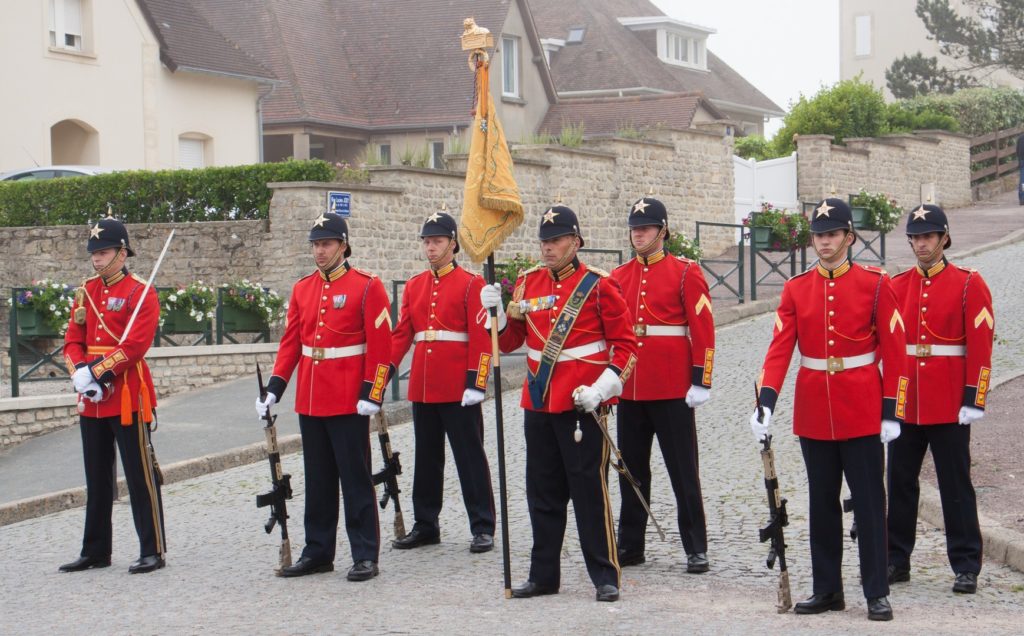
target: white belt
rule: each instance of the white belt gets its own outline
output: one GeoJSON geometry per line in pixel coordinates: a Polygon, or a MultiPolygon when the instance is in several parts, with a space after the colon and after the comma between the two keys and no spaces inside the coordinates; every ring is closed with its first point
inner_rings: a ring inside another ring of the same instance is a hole
{"type": "Polygon", "coordinates": [[[363,342],[362,344],[340,347],[311,347],[306,345],[302,345],[302,354],[315,360],[320,360],[335,359],[355,356],[364,354],[366,350],[366,346],[363,342]]]}
{"type": "MultiPolygon", "coordinates": [[[[559,362],[574,360],[595,354],[607,350],[607,345],[604,339],[587,344],[567,349],[563,348],[557,360],[559,362]]],[[[542,352],[536,349],[528,348],[527,352],[528,358],[536,361],[540,361],[542,356],[542,352]]]]}
{"type": "Polygon", "coordinates": [[[801,354],[801,366],[813,370],[835,372],[870,365],[876,363],[876,352],[847,357],[831,357],[824,359],[806,357],[801,354]]]}
{"type": "Polygon", "coordinates": [[[669,325],[657,325],[635,324],[633,327],[634,334],[638,337],[651,336],[679,336],[684,337],[689,335],[689,330],[687,326],[669,325]]]}
{"type": "Polygon", "coordinates": [[[417,343],[424,341],[429,342],[441,341],[462,342],[469,342],[469,337],[467,332],[456,332],[452,331],[428,329],[424,331],[416,332],[414,336],[414,342],[417,343]]]}
{"type": "Polygon", "coordinates": [[[963,345],[955,345],[909,344],[905,346],[907,355],[914,356],[919,358],[924,357],[940,356],[953,357],[964,356],[967,348],[963,345]]]}

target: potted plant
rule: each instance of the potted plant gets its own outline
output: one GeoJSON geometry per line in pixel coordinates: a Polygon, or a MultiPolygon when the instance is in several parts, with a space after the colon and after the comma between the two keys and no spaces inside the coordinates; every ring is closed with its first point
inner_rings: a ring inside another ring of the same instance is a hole
{"type": "Polygon", "coordinates": [[[266,330],[268,326],[281,320],[284,316],[285,302],[274,290],[264,287],[260,284],[243,279],[239,282],[221,284],[220,293],[223,329],[229,332],[253,332],[266,330]]]}
{"type": "Polygon", "coordinates": [[[536,266],[539,262],[521,254],[517,253],[512,259],[504,263],[496,264],[495,270],[495,276],[496,282],[500,283],[502,291],[502,302],[503,306],[507,307],[512,298],[516,280],[521,273],[536,266]]]}
{"type": "Polygon", "coordinates": [[[209,330],[210,321],[215,316],[216,301],[214,289],[200,281],[196,281],[186,286],[180,286],[174,289],[162,290],[158,292],[161,307],[160,328],[167,333],[204,333],[209,330]]]}
{"type": "Polygon", "coordinates": [[[75,287],[49,279],[34,281],[31,287],[18,292],[14,296],[13,301],[18,324],[18,330],[21,335],[44,338],[49,337],[54,338],[62,336],[67,328],[74,300],[75,287]]]}
{"type": "Polygon", "coordinates": [[[790,251],[809,244],[810,236],[810,223],[804,214],[789,213],[783,209],[775,208],[770,202],[764,202],[760,211],[752,211],[742,223],[750,229],[751,242],[756,250],[763,251],[790,251]]]}
{"type": "Polygon", "coordinates": [[[862,222],[859,226],[855,215],[854,222],[855,229],[864,229],[877,231],[884,234],[889,232],[895,228],[903,213],[903,209],[899,206],[895,200],[882,193],[869,193],[862,189],[858,194],[849,196],[851,207],[861,208],[865,211],[862,222]]]}
{"type": "Polygon", "coordinates": [[[676,256],[682,256],[699,262],[703,255],[702,249],[696,241],[688,238],[681,232],[677,232],[669,235],[665,241],[665,248],[672,254],[676,256]]]}

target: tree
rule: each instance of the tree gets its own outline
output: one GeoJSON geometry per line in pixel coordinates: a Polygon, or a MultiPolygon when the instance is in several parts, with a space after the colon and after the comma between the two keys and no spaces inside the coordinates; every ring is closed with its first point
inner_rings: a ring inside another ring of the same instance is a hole
{"type": "Polygon", "coordinates": [[[906,99],[934,93],[951,94],[957,90],[970,87],[974,83],[972,79],[938,67],[937,57],[926,58],[919,52],[912,56],[905,56],[895,61],[885,74],[888,88],[896,99],[906,99]]]}
{"type": "Polygon", "coordinates": [[[784,120],[784,124],[772,141],[775,148],[775,156],[786,156],[796,149],[793,134],[828,134],[833,136],[836,143],[842,143],[845,138],[858,137],[873,137],[886,132],[886,107],[881,91],[871,84],[865,83],[859,77],[843,81],[823,89],[809,99],[801,95],[797,103],[793,105],[784,120]]]}
{"type": "Polygon", "coordinates": [[[950,0],[917,0],[916,11],[929,33],[929,38],[938,42],[940,53],[956,61],[956,69],[939,68],[937,58],[925,58],[919,53],[914,57],[906,56],[895,61],[886,74],[888,85],[895,96],[900,90],[903,97],[926,93],[919,91],[909,95],[906,91],[923,87],[941,92],[952,82],[965,82],[970,86],[997,70],[1005,70],[1016,77],[1024,79],[1024,4],[1019,0],[960,0],[965,13],[958,13],[950,4],[950,0]]]}

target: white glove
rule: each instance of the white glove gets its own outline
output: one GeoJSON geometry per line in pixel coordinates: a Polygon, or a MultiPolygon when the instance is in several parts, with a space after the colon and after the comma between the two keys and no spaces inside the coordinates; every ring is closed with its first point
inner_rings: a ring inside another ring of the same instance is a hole
{"type": "Polygon", "coordinates": [[[706,403],[710,398],[710,390],[704,387],[692,384],[685,397],[687,405],[691,408],[696,408],[706,403]]]}
{"type": "Polygon", "coordinates": [[[357,414],[364,416],[371,416],[377,414],[380,410],[380,405],[366,400],[359,400],[357,403],[357,414]]]}
{"type": "Polygon", "coordinates": [[[103,387],[94,381],[88,385],[82,393],[89,400],[94,403],[100,402],[103,398],[103,387]]]}
{"type": "Polygon", "coordinates": [[[276,404],[278,400],[277,396],[271,392],[267,392],[265,400],[256,399],[255,404],[256,411],[260,418],[266,417],[269,408],[276,404]]]}
{"type": "Polygon", "coordinates": [[[583,385],[577,388],[573,393],[574,404],[583,411],[594,411],[602,403],[620,395],[623,389],[623,385],[615,371],[606,368],[592,386],[583,385]]]}
{"type": "Polygon", "coordinates": [[[886,444],[893,441],[899,437],[901,433],[901,426],[897,421],[883,419],[880,435],[881,443],[886,444]]]}
{"type": "Polygon", "coordinates": [[[767,406],[760,407],[762,418],[759,422],[757,409],[751,416],[749,421],[752,432],[757,442],[761,442],[766,438],[769,433],[769,428],[772,415],[772,411],[767,406]]]}
{"type": "Polygon", "coordinates": [[[91,384],[95,384],[96,382],[91,370],[87,365],[79,368],[73,373],[71,378],[74,384],[76,392],[83,393],[89,388],[91,384]]]}
{"type": "Polygon", "coordinates": [[[962,425],[968,425],[980,420],[984,417],[985,413],[983,410],[968,406],[962,406],[959,412],[959,423],[962,425]]]}
{"type": "Polygon", "coordinates": [[[502,298],[501,287],[499,283],[495,283],[491,285],[485,285],[481,288],[480,295],[481,304],[486,311],[486,319],[484,325],[485,329],[490,330],[491,326],[490,317],[490,308],[496,308],[499,331],[504,330],[507,324],[507,317],[505,313],[505,309],[502,304],[502,298]]]}
{"type": "Polygon", "coordinates": [[[464,392],[461,403],[462,406],[472,406],[481,403],[485,398],[485,392],[471,388],[466,388],[464,392]]]}

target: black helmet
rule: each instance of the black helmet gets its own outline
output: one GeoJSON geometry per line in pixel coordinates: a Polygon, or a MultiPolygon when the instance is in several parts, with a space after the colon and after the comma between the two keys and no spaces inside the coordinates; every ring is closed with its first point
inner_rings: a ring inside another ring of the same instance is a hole
{"type": "Polygon", "coordinates": [[[442,209],[431,214],[425,221],[419,236],[421,239],[430,236],[445,236],[456,242],[453,253],[459,253],[459,247],[457,241],[457,224],[452,216],[442,209]]]}
{"type": "Polygon", "coordinates": [[[556,205],[548,209],[542,216],[539,231],[539,239],[544,240],[551,239],[566,235],[574,235],[580,238],[580,248],[585,244],[581,234],[577,217],[574,211],[565,205],[556,205]]]}
{"type": "Polygon", "coordinates": [[[90,234],[87,244],[87,251],[90,253],[109,248],[124,248],[129,256],[134,256],[134,251],[130,248],[127,230],[122,222],[109,216],[99,220],[90,230],[90,234]]]}
{"type": "Polygon", "coordinates": [[[630,228],[648,226],[654,226],[667,227],[667,211],[663,203],[658,200],[651,197],[644,197],[635,202],[630,208],[628,220],[628,225],[630,228]]]}
{"type": "Polygon", "coordinates": [[[838,198],[826,198],[817,205],[811,213],[810,232],[817,234],[843,229],[853,232],[852,212],[847,202],[838,198]]]}
{"type": "Polygon", "coordinates": [[[943,249],[951,247],[951,239],[949,235],[948,219],[941,207],[933,204],[921,204],[908,217],[906,233],[909,236],[931,233],[933,232],[947,235],[943,249]]]}
{"type": "Polygon", "coordinates": [[[339,215],[335,213],[330,212],[323,213],[315,220],[309,234],[309,241],[331,239],[336,239],[345,242],[346,246],[344,257],[347,258],[351,255],[351,248],[349,242],[349,236],[347,222],[339,215]]]}

